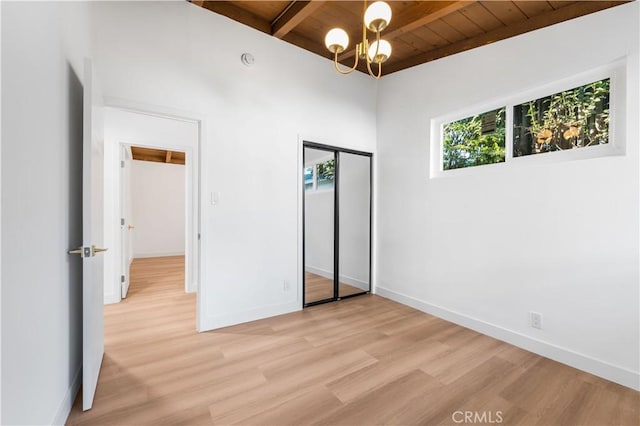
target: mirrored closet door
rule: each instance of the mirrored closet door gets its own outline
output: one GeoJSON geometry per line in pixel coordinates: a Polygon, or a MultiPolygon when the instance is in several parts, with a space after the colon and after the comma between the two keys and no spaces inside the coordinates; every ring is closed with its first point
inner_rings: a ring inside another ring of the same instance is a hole
{"type": "Polygon", "coordinates": [[[305,141],[303,158],[304,214],[303,218],[304,238],[303,251],[304,267],[304,307],[337,300],[370,292],[371,250],[371,205],[372,193],[371,154],[357,151],[347,150],[305,141]]]}
{"type": "Polygon", "coordinates": [[[370,291],[370,240],[371,228],[370,224],[371,214],[371,157],[343,152],[340,154],[339,209],[339,275],[338,298],[370,291]]]}
{"type": "Polygon", "coordinates": [[[304,214],[305,304],[316,303],[334,299],[334,273],[335,269],[334,258],[335,242],[334,238],[335,232],[334,226],[335,220],[335,152],[326,150],[304,147],[304,214]]]}

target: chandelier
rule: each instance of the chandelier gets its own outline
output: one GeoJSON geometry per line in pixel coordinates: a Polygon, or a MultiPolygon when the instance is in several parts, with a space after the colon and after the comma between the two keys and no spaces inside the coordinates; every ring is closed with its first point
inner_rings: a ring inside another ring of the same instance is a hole
{"type": "Polygon", "coordinates": [[[348,46],[349,42],[349,36],[342,28],[333,28],[325,35],[325,44],[328,50],[334,54],[334,65],[336,70],[342,74],[348,74],[354,71],[358,65],[359,60],[366,60],[367,68],[369,75],[378,80],[381,76],[382,63],[390,57],[392,48],[389,42],[380,38],[380,32],[387,27],[391,19],[391,9],[388,4],[383,1],[377,1],[373,3],[367,8],[365,0],[364,5],[364,17],[362,27],[362,42],[358,43],[355,48],[355,62],[352,68],[342,69],[338,61],[338,55],[344,51],[348,46]],[[370,44],[367,38],[367,29],[376,34],[376,40],[370,44]],[[373,73],[371,63],[377,64],[377,73],[373,73]]]}

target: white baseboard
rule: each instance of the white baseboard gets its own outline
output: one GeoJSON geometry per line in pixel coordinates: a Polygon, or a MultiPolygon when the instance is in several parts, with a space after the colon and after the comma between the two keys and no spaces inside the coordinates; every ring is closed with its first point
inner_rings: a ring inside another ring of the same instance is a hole
{"type": "Polygon", "coordinates": [[[185,252],[183,251],[181,252],[159,253],[138,253],[134,254],[134,259],[137,258],[146,258],[163,257],[180,256],[184,256],[185,252]]]}
{"type": "Polygon", "coordinates": [[[268,305],[259,307],[241,312],[226,314],[215,316],[207,316],[204,321],[200,324],[200,332],[203,332],[225,327],[275,316],[298,311],[302,309],[300,302],[296,301],[282,304],[268,305]]]}
{"type": "MultiPolygon", "coordinates": [[[[367,282],[350,277],[345,275],[341,275],[339,280],[343,283],[351,285],[357,287],[366,291],[369,289],[369,285],[367,282]]],[[[333,272],[307,265],[305,267],[305,271],[321,276],[326,278],[333,279],[333,272]]]]}
{"type": "Polygon", "coordinates": [[[63,399],[57,411],[51,424],[54,425],[65,425],[70,412],[81,385],[82,377],[82,366],[77,371],[72,382],[63,399]]]}
{"type": "Polygon", "coordinates": [[[542,356],[584,371],[635,390],[640,390],[640,373],[605,362],[560,346],[554,345],[478,319],[387,289],[377,285],[375,293],[380,296],[390,299],[478,332],[484,334],[542,356]]]}
{"type": "Polygon", "coordinates": [[[323,277],[333,279],[333,271],[330,271],[312,266],[306,265],[305,268],[305,272],[309,272],[323,277]]]}
{"type": "Polygon", "coordinates": [[[340,282],[343,283],[362,289],[364,291],[368,291],[369,289],[369,285],[367,282],[350,277],[345,275],[341,275],[339,279],[340,282]]]}

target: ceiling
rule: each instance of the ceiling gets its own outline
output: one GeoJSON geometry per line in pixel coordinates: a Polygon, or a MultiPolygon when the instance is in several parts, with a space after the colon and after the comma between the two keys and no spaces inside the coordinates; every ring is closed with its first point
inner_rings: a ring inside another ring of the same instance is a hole
{"type": "Polygon", "coordinates": [[[185,154],[184,152],[147,148],[132,146],[131,149],[133,160],[147,161],[165,163],[185,165],[185,154]]]}
{"type": "MultiPolygon", "coordinates": [[[[392,43],[393,51],[390,59],[383,64],[383,74],[387,74],[564,21],[628,2],[624,1],[387,1],[393,13],[389,27],[382,32],[382,37],[392,43]]],[[[216,13],[220,14],[324,57],[333,58],[323,43],[327,31],[335,27],[341,27],[349,34],[350,44],[346,52],[339,57],[341,62],[349,67],[353,65],[353,46],[361,38],[363,10],[363,1],[213,1],[191,0],[195,4],[216,13]]],[[[362,71],[366,72],[366,68],[358,67],[362,71]]]]}

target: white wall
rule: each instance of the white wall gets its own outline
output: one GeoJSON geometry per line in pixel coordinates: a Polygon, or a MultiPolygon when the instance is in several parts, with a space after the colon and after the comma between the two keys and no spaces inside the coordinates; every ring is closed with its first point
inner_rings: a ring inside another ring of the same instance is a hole
{"type": "Polygon", "coordinates": [[[81,206],[82,172],[82,123],[83,93],[82,82],[83,58],[89,51],[88,13],[86,4],[2,2],[2,339],[2,424],[61,424],[65,421],[79,385],[81,363],[82,317],[82,274],[80,257],[68,255],[66,251],[82,244],[81,206]]]}
{"type": "Polygon", "coordinates": [[[131,178],[132,211],[131,222],[135,227],[132,233],[132,240],[134,257],[146,257],[167,256],[184,254],[185,250],[185,165],[159,163],[133,160],[131,171],[131,178]]]}
{"type": "Polygon", "coordinates": [[[435,314],[632,387],[639,388],[639,283],[638,260],[639,180],[638,39],[639,15],[637,2],[604,11],[383,77],[378,92],[378,221],[377,292],[435,314]],[[430,119],[561,79],[616,60],[627,55],[627,122],[621,124],[626,133],[626,155],[577,161],[545,162],[523,166],[479,168],[475,173],[429,179],[430,119]],[[544,315],[544,330],[528,327],[528,311],[537,311],[544,315]]]}
{"type": "Polygon", "coordinates": [[[202,118],[202,193],[201,254],[203,261],[199,312],[202,330],[301,309],[301,271],[299,266],[301,167],[301,139],[375,152],[375,81],[359,73],[345,77],[337,74],[329,61],[186,2],[173,2],[101,2],[93,5],[95,63],[103,78],[103,93],[113,98],[122,98],[148,105],[194,113],[202,118]],[[250,51],[257,59],[250,69],[241,64],[240,55],[250,51]],[[210,203],[210,192],[219,192],[219,202],[215,206],[210,203]],[[282,284],[285,280],[295,285],[287,292],[282,284]]]}
{"type": "MultiPolygon", "coordinates": [[[[193,121],[146,114],[119,108],[107,107],[105,113],[105,206],[112,206],[105,213],[105,246],[114,248],[105,253],[105,303],[116,303],[120,301],[120,271],[118,266],[121,262],[121,229],[120,225],[121,213],[120,175],[120,149],[123,144],[164,149],[167,148],[185,152],[187,165],[183,167],[186,188],[182,188],[183,202],[191,212],[183,217],[184,230],[182,234],[185,241],[182,251],[186,245],[191,248],[186,253],[185,289],[189,292],[195,292],[197,288],[198,251],[197,232],[198,213],[197,209],[198,199],[198,165],[197,156],[198,152],[199,126],[193,121]]],[[[127,223],[137,226],[134,212],[127,223]]],[[[138,233],[137,227],[128,234],[134,239],[138,233]]],[[[129,163],[131,170],[134,162],[129,163]]]]}

